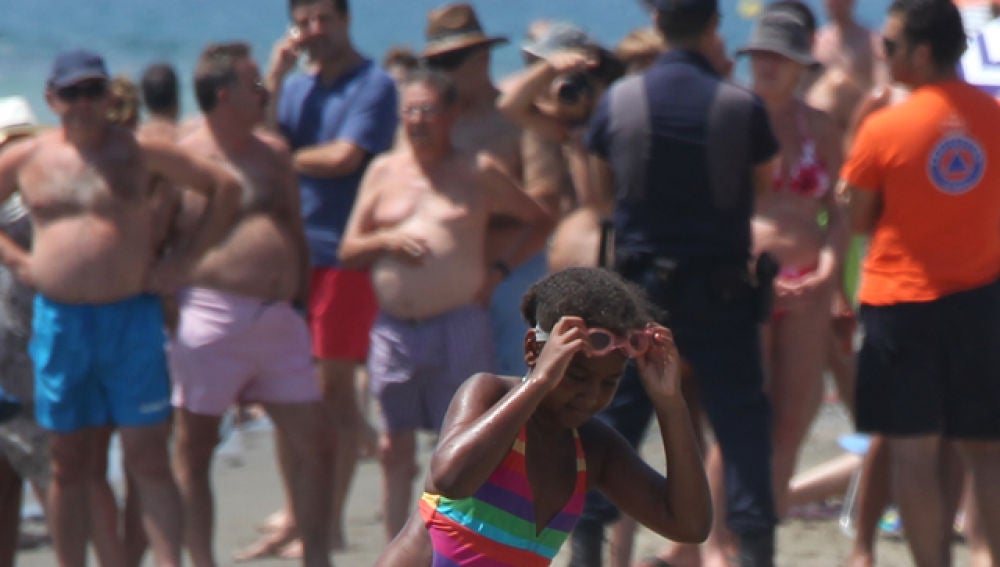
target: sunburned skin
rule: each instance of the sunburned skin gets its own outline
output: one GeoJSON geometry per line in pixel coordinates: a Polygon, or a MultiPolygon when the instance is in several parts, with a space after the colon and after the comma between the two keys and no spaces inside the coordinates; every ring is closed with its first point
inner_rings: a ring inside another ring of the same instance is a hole
{"type": "Polygon", "coordinates": [[[35,234],[31,265],[32,280],[37,290],[54,300],[70,303],[104,303],[134,295],[142,291],[147,271],[153,259],[152,209],[149,205],[150,177],[142,158],[141,149],[125,131],[111,130],[110,144],[85,160],[76,149],[58,140],[60,133],[49,133],[35,141],[20,173],[19,182],[24,200],[31,211],[35,234]]]}
{"type": "MultiPolygon", "coordinates": [[[[183,142],[186,147],[215,161],[227,160],[225,167],[241,182],[242,189],[239,213],[235,224],[224,240],[208,252],[193,270],[191,284],[269,300],[291,300],[300,288],[302,275],[300,268],[304,251],[299,245],[295,234],[298,210],[293,192],[294,180],[289,180],[287,164],[283,169],[280,162],[287,162],[288,156],[259,138],[239,158],[225,157],[205,132],[198,132],[183,142]]],[[[193,195],[185,199],[184,212],[180,221],[183,230],[200,217],[205,201],[203,197],[193,195]]]]}
{"type": "Polygon", "coordinates": [[[442,163],[431,172],[425,173],[413,161],[404,159],[387,165],[376,179],[385,179],[386,185],[379,183],[380,197],[373,214],[374,222],[381,227],[393,227],[425,243],[425,250],[411,260],[392,255],[383,255],[372,265],[372,280],[382,309],[396,317],[417,319],[442,313],[472,301],[485,276],[484,243],[488,217],[487,203],[477,186],[477,176],[471,156],[459,155],[442,163]]]}

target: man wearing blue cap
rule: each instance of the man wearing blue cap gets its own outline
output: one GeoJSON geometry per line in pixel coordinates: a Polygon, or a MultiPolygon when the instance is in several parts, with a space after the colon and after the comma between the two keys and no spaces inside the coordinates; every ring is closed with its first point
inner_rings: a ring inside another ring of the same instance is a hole
{"type": "Polygon", "coordinates": [[[83,566],[86,560],[88,480],[104,478],[108,435],[117,427],[122,440],[126,468],[131,472],[141,500],[146,528],[158,566],[180,565],[180,502],[168,460],[170,390],[163,347],[165,340],[159,299],[152,293],[172,291],[182,282],[194,260],[224,233],[239,195],[237,182],[222,169],[195,160],[169,144],[136,140],[131,133],[108,122],[108,76],[102,57],[86,50],[74,50],[57,56],[47,85],[46,99],[62,126],[4,152],[0,158],[0,202],[18,189],[30,212],[34,235],[30,252],[0,233],[0,259],[22,283],[36,289],[31,353],[35,368],[37,421],[52,432],[50,444],[52,475],[48,512],[58,563],[62,566],[83,566]],[[168,243],[167,253],[157,258],[150,179],[155,175],[209,196],[210,205],[189,240],[168,243]]]}
{"type": "MultiPolygon", "coordinates": [[[[626,278],[639,284],[669,315],[664,322],[672,329],[681,354],[689,363],[724,460],[726,521],[735,538],[738,566],[772,566],[775,518],[770,476],[770,409],[765,395],[758,321],[767,308],[760,300],[769,296],[764,270],[749,272],[750,224],[756,194],[766,191],[771,179],[771,161],[778,149],[763,103],[749,91],[725,82],[709,62],[717,43],[718,9],[716,0],[655,0],[652,4],[656,24],[669,49],[643,74],[618,82],[602,99],[589,127],[588,144],[593,154],[599,189],[613,213],[616,247],[616,269],[626,278]]],[[[633,366],[628,368],[614,400],[602,416],[634,444],[639,443],[653,412],[633,366]]],[[[592,493],[574,535],[574,565],[599,565],[601,526],[617,514],[600,496],[592,493]]],[[[725,564],[726,558],[706,556],[706,563],[725,564]]]]}

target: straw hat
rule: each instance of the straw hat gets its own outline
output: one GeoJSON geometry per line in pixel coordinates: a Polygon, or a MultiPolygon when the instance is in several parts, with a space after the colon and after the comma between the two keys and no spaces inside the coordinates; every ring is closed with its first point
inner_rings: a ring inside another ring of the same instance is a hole
{"type": "Polygon", "coordinates": [[[443,6],[429,12],[427,25],[425,33],[426,45],[421,57],[428,58],[450,52],[483,45],[491,46],[508,42],[506,37],[495,36],[491,37],[485,34],[472,6],[464,3],[443,6]]]}

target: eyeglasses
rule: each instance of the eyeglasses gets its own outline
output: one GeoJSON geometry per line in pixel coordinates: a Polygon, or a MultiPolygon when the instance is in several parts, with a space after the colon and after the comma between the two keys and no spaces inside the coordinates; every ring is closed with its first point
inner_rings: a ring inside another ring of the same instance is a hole
{"type": "Polygon", "coordinates": [[[400,113],[404,118],[417,118],[421,116],[428,118],[433,118],[439,115],[442,110],[440,106],[441,105],[425,103],[427,104],[413,105],[409,105],[401,108],[400,113]]]}
{"type": "Polygon", "coordinates": [[[55,93],[58,98],[66,102],[73,102],[82,99],[95,100],[104,97],[108,91],[108,84],[104,81],[98,82],[90,82],[71,85],[57,89],[55,93]]]}
{"type": "MultiPolygon", "coordinates": [[[[621,350],[628,356],[633,358],[641,356],[649,350],[650,344],[650,333],[646,330],[629,330],[625,337],[621,337],[606,329],[596,327],[585,330],[586,340],[585,353],[589,356],[603,356],[615,350],[621,350]]],[[[548,341],[549,333],[535,326],[535,336],[538,341],[543,342],[548,341]]]]}
{"type": "Polygon", "coordinates": [[[882,39],[883,49],[886,57],[892,57],[895,53],[898,47],[898,41],[883,36],[882,39]]]}

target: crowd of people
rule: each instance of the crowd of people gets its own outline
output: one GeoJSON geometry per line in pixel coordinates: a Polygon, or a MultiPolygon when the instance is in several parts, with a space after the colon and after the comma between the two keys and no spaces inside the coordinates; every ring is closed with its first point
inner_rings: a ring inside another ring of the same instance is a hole
{"type": "Polygon", "coordinates": [[[428,12],[424,46],[390,49],[380,64],[354,47],[349,0],[288,0],[290,26],[262,67],[245,42],[209,43],[196,62],[192,85],[200,113],[182,122],[178,77],[169,63],[152,64],[137,81],[110,74],[100,54],[81,48],[58,54],[43,88],[58,126],[42,128],[22,97],[0,99],[0,567],[15,565],[24,480],[41,500],[59,566],[84,566],[90,544],[103,567],[137,567],[148,550],[158,566],[215,566],[215,506],[209,474],[226,412],[265,412],[272,422],[286,505],[264,521],[268,532],[235,559],[280,555],[324,567],[346,546],[344,510],[359,456],[375,456],[382,470],[381,511],[386,547],[378,566],[547,565],[568,540],[572,567],[633,565],[632,538],[638,523],[671,541],[640,566],[774,566],[776,524],[813,492],[793,482],[799,451],[823,398],[828,370],[859,430],[873,436],[859,474],[857,532],[850,567],[875,566],[875,532],[885,506],[897,505],[915,566],[949,566],[954,518],[960,508],[975,567],[1000,563],[1000,188],[1000,103],[962,80],[956,67],[968,43],[958,10],[950,0],[893,0],[880,33],[855,22],[853,0],[826,0],[826,26],[801,0],[773,0],[764,7],[745,46],[724,45],[717,0],[648,0],[651,22],[609,50],[572,22],[535,21],[521,45],[525,68],[494,83],[490,50],[509,38],[488,34],[471,4],[451,3],[428,12]],[[127,493],[121,510],[107,478],[109,442],[120,435],[127,493]],[[667,463],[646,463],[637,451],[655,416],[667,463]],[[417,468],[417,431],[438,434],[428,471],[417,468]],[[733,83],[730,48],[749,61],[749,85],[733,83]]]}

